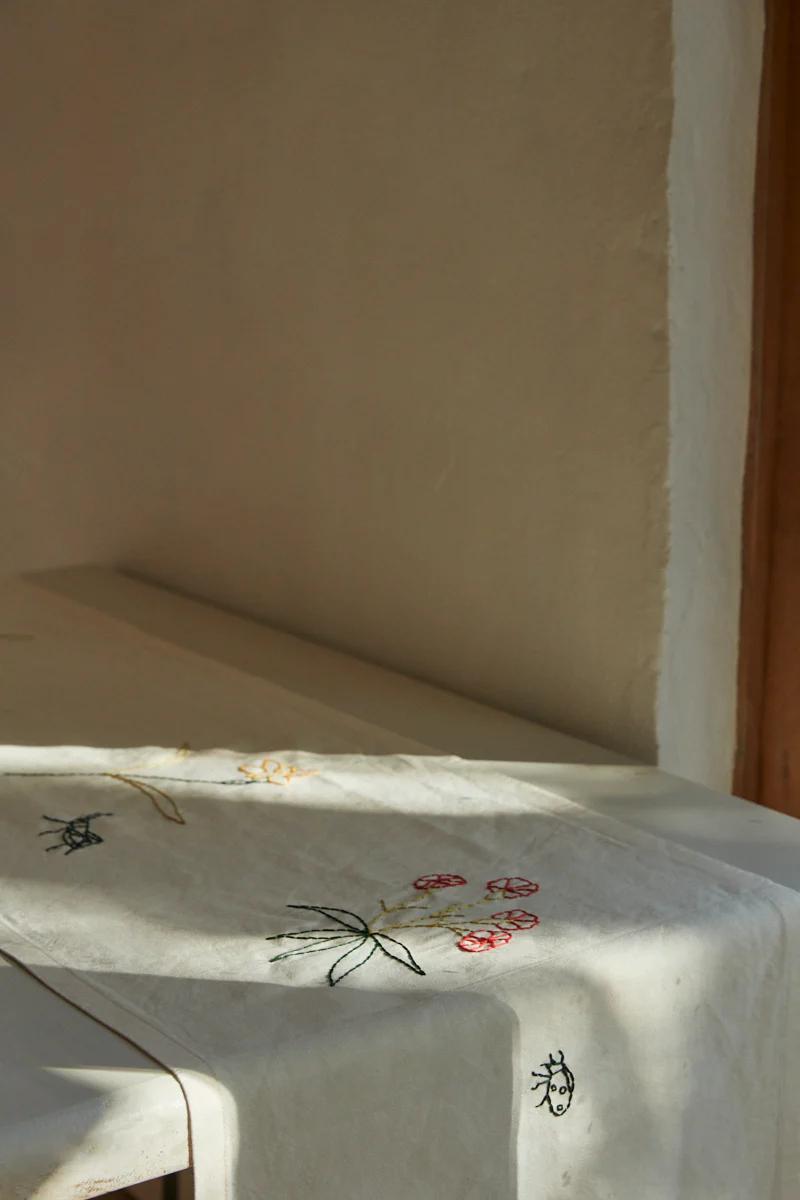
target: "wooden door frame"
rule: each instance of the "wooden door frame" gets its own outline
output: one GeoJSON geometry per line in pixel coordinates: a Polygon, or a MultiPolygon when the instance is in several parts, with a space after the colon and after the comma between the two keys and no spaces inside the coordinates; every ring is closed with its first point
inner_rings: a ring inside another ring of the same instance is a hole
{"type": "MultiPolygon", "coordinates": [[[[791,345],[787,322],[789,284],[800,285],[800,260],[790,241],[791,228],[800,218],[797,202],[800,198],[800,18],[795,0],[767,0],[757,155],[754,230],[752,380],[743,508],[743,546],[736,756],[733,791],[749,799],[790,810],[791,805],[774,794],[774,784],[768,784],[767,762],[772,750],[767,722],[771,690],[776,686],[776,654],[775,595],[780,573],[785,570],[775,538],[786,477],[786,453],[794,457],[800,482],[800,444],[787,446],[782,430],[791,405],[797,405],[797,394],[792,395],[787,365],[791,356],[800,363],[800,349],[791,345]]],[[[782,669],[800,671],[800,652],[782,669]]]]}

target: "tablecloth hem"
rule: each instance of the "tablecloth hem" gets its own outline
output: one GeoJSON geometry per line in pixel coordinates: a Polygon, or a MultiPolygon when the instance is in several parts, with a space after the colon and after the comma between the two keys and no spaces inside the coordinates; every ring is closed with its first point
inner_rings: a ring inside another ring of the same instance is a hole
{"type": "MultiPolygon", "coordinates": [[[[207,1163],[201,1147],[210,1140],[202,1136],[204,1129],[225,1127],[220,1085],[209,1066],[202,1057],[182,1044],[177,1038],[159,1029],[143,1016],[77,975],[66,965],[0,914],[0,952],[50,990],[94,1020],[133,1045],[176,1079],[186,1103],[189,1162],[194,1169],[219,1176],[216,1193],[224,1200],[230,1196],[227,1180],[230,1176],[228,1161],[215,1167],[214,1156],[207,1163]]],[[[225,1139],[226,1160],[230,1150],[225,1139]]]]}

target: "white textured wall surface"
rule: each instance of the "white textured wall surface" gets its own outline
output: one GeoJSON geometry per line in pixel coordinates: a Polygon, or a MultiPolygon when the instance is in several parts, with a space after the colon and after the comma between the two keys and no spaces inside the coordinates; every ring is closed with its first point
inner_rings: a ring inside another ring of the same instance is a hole
{"type": "Polygon", "coordinates": [[[670,466],[670,546],[658,706],[659,763],[666,769],[725,791],[730,789],[734,755],[741,549],[742,484],[749,400],[751,326],[753,194],[764,9],[759,0],[675,0],[673,26],[675,49],[675,109],[669,175],[671,246],[670,279],[671,376],[670,466]]]}
{"type": "Polygon", "coordinates": [[[5,0],[0,13],[2,268],[7,298],[0,502],[4,511],[2,561],[8,570],[102,559],[629,753],[653,759],[666,528],[665,480],[668,430],[666,167],[672,114],[669,0],[340,0],[169,0],[156,4],[77,0],[5,0]]]}

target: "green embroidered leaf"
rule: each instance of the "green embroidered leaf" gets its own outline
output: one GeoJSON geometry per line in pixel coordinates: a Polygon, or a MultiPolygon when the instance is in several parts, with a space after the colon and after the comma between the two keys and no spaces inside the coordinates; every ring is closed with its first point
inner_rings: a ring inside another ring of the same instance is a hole
{"type": "Polygon", "coordinates": [[[336,922],[340,925],[355,932],[368,936],[369,932],[368,926],[360,916],[344,909],[322,906],[290,904],[286,907],[302,910],[317,912],[336,922]]]}
{"type": "Polygon", "coordinates": [[[343,951],[327,971],[328,983],[332,988],[354,971],[367,964],[378,950],[401,965],[419,975],[425,974],[406,946],[386,933],[373,933],[363,918],[349,910],[330,906],[291,904],[286,907],[320,914],[335,922],[335,926],[326,926],[268,936],[265,940],[287,939],[311,944],[279,953],[271,958],[270,963],[327,950],[343,951]]]}
{"type": "Polygon", "coordinates": [[[374,937],[365,937],[333,963],[327,974],[329,985],[334,986],[351,973],[366,964],[375,952],[378,947],[374,937]]]}
{"type": "Polygon", "coordinates": [[[379,948],[388,956],[419,975],[425,975],[425,971],[418,964],[409,950],[400,942],[387,934],[376,934],[375,938],[379,948]],[[391,943],[391,948],[385,946],[385,942],[391,943]]]}
{"type": "Polygon", "coordinates": [[[314,940],[326,938],[328,934],[340,936],[346,936],[345,930],[340,926],[334,927],[321,927],[307,931],[294,931],[272,935],[268,935],[264,940],[277,940],[281,939],[300,940],[314,940]]]}
{"type": "Polygon", "coordinates": [[[355,939],[344,933],[335,938],[327,939],[325,944],[320,943],[310,946],[283,952],[270,958],[269,962],[276,962],[299,956],[320,952],[326,950],[335,949],[339,950],[355,941],[361,944],[361,939],[355,939]],[[342,942],[342,938],[347,939],[342,942]]]}

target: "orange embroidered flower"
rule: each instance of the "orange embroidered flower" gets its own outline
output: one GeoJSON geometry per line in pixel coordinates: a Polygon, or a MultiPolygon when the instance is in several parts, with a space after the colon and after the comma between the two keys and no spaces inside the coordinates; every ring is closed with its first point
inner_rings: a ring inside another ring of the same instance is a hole
{"type": "Polygon", "coordinates": [[[505,930],[476,930],[465,935],[457,942],[457,946],[460,950],[471,953],[481,953],[508,944],[512,938],[512,934],[505,930]]]}
{"type": "Polygon", "coordinates": [[[505,898],[524,897],[537,893],[540,889],[540,885],[522,877],[504,877],[488,881],[486,885],[487,892],[500,895],[505,898]]]}
{"type": "Polygon", "coordinates": [[[303,771],[292,765],[288,765],[267,757],[261,763],[254,765],[240,765],[238,771],[247,777],[250,782],[264,782],[276,785],[286,785],[296,778],[302,778],[317,774],[317,771],[303,771]]]}
{"type": "Polygon", "coordinates": [[[519,909],[513,909],[492,914],[492,920],[496,922],[498,928],[505,930],[523,930],[535,928],[540,922],[539,917],[535,914],[519,909]]]}
{"type": "Polygon", "coordinates": [[[421,876],[415,880],[413,885],[416,890],[426,891],[464,885],[467,883],[465,878],[456,874],[430,874],[421,876]]]}

